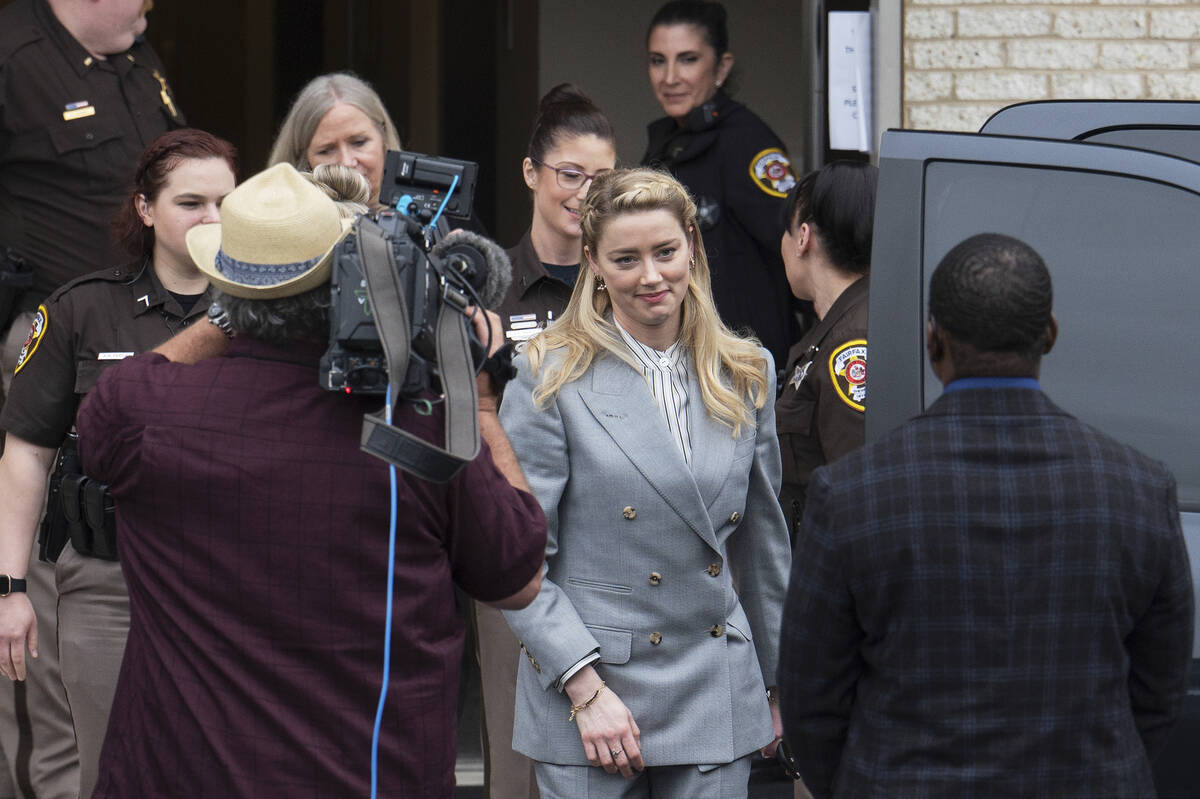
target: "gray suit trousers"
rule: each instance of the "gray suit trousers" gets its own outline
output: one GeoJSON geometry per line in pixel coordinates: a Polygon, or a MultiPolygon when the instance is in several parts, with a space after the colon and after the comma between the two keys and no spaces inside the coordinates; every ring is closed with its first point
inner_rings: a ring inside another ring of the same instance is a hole
{"type": "Polygon", "coordinates": [[[650,767],[628,779],[617,773],[613,775],[598,767],[547,764],[539,762],[536,767],[539,786],[544,799],[680,799],[747,799],[752,756],[748,755],[729,763],[714,767],[689,765],[650,767]]]}

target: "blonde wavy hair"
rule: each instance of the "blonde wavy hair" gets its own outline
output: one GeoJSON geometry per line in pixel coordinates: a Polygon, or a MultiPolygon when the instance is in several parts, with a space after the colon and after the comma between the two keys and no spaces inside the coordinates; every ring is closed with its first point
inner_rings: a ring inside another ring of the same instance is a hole
{"type": "Polygon", "coordinates": [[[342,218],[351,220],[369,211],[368,205],[371,193],[370,184],[356,169],[340,164],[323,164],[316,167],[311,172],[300,172],[301,175],[334,201],[342,218]]]}
{"type": "MultiPolygon", "coordinates": [[[[683,303],[679,341],[690,350],[698,375],[703,403],[710,417],[730,427],[737,437],[743,424],[755,421],[747,401],[757,410],[769,401],[766,359],[756,339],[737,336],[725,326],[718,315],[711,292],[709,267],[696,219],[696,207],[686,189],[668,174],[649,169],[617,169],[596,177],[580,210],[582,234],[581,263],[588,263],[588,252],[594,253],[609,222],[623,214],[662,210],[671,212],[694,247],[694,264],[683,303]]],[[[598,291],[594,272],[582,268],[566,309],[558,320],[529,342],[526,350],[534,376],[547,366],[534,393],[534,403],[545,408],[565,385],[580,378],[596,359],[608,353],[641,370],[612,320],[611,299],[606,291],[598,291]],[[561,351],[561,357],[548,365],[547,356],[561,351]]]]}

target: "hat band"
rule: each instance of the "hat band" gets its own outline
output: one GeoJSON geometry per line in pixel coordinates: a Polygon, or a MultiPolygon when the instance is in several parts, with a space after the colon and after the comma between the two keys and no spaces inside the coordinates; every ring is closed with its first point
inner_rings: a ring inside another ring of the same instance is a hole
{"type": "Polygon", "coordinates": [[[218,272],[233,283],[248,286],[272,286],[298,277],[309,271],[321,261],[324,254],[305,261],[285,264],[257,264],[237,260],[228,255],[224,251],[219,249],[215,257],[215,266],[218,272]]]}

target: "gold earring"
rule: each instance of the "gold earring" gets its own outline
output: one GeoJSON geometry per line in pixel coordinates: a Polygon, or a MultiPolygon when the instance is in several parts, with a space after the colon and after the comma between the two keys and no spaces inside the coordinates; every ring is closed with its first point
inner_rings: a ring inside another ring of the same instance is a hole
{"type": "Polygon", "coordinates": [[[694,270],[696,266],[696,262],[694,254],[690,257],[690,269],[694,270]]]}
{"type": "Polygon", "coordinates": [[[596,276],[595,281],[595,287],[596,291],[606,291],[607,287],[603,279],[596,276]]]}

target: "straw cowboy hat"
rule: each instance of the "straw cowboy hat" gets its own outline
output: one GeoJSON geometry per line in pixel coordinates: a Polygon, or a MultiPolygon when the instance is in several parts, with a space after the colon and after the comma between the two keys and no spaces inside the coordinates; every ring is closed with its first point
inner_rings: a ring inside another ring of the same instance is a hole
{"type": "Polygon", "coordinates": [[[345,230],[337,204],[288,164],[282,162],[245,181],[224,198],[221,208],[221,222],[194,226],[188,232],[186,238],[189,253],[197,266],[215,286],[230,295],[250,299],[271,299],[292,296],[328,283],[331,274],[332,252],[345,230]]]}

